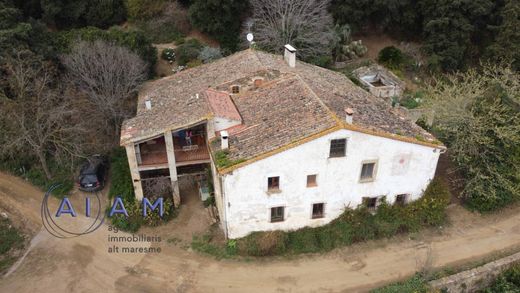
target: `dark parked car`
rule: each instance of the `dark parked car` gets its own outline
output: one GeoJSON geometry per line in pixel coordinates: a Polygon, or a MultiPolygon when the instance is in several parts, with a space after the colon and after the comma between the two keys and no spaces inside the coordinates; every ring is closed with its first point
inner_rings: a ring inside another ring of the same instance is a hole
{"type": "Polygon", "coordinates": [[[80,170],[78,181],[79,189],[88,192],[93,192],[98,191],[103,189],[106,180],[108,168],[108,162],[106,158],[100,155],[96,155],[88,158],[88,159],[82,166],[80,170]]]}

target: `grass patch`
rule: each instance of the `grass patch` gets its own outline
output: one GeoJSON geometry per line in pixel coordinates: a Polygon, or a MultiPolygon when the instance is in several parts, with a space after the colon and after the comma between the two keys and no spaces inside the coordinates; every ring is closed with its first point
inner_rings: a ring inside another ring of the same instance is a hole
{"type": "Polygon", "coordinates": [[[22,249],[24,246],[24,237],[16,228],[12,226],[9,220],[4,218],[0,218],[0,274],[6,270],[15,262],[17,258],[10,254],[13,250],[22,249]]]}
{"type": "Polygon", "coordinates": [[[224,150],[220,150],[215,152],[215,160],[216,166],[220,169],[226,168],[243,162],[246,161],[243,159],[239,159],[233,160],[229,159],[228,154],[229,156],[229,152],[224,150]]]}
{"type": "Polygon", "coordinates": [[[19,157],[15,159],[6,159],[0,160],[0,169],[15,176],[20,177],[28,181],[33,185],[38,187],[44,191],[46,191],[54,184],[59,183],[62,185],[54,190],[52,194],[58,198],[62,198],[70,192],[74,185],[74,173],[70,165],[61,164],[53,160],[48,160],[48,167],[52,175],[52,179],[48,179],[39,165],[29,157],[19,157]]]}
{"type": "Polygon", "coordinates": [[[430,290],[426,280],[419,274],[416,274],[415,276],[405,281],[393,284],[377,289],[370,291],[372,293],[426,293],[430,292],[430,290]]]}

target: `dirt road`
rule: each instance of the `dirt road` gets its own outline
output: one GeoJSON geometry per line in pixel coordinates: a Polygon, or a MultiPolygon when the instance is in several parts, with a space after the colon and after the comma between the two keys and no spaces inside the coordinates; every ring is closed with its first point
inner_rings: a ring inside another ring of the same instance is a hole
{"type": "MultiPolygon", "coordinates": [[[[0,292],[364,292],[374,287],[406,277],[425,267],[441,267],[477,259],[498,251],[515,247],[520,243],[520,208],[511,209],[497,215],[482,217],[470,213],[457,206],[452,207],[450,211],[452,225],[443,229],[412,235],[413,240],[403,236],[388,240],[376,241],[341,249],[322,255],[309,255],[291,259],[272,259],[257,261],[219,261],[198,254],[190,250],[185,227],[192,225],[188,222],[203,216],[198,201],[191,201],[181,211],[181,215],[167,225],[154,229],[144,229],[139,233],[163,238],[161,242],[142,242],[129,244],[135,247],[161,247],[161,253],[109,253],[107,249],[114,244],[108,241],[108,236],[113,234],[106,226],[92,234],[68,240],[54,238],[45,231],[38,232],[27,256],[14,272],[0,280],[0,292]]],[[[22,180],[0,173],[0,204],[8,203],[12,209],[16,209],[28,219],[26,225],[38,225],[40,201],[42,193],[22,180]]],[[[87,219],[78,215],[77,226],[87,219]]],[[[118,236],[127,235],[119,231],[118,236]]]]}

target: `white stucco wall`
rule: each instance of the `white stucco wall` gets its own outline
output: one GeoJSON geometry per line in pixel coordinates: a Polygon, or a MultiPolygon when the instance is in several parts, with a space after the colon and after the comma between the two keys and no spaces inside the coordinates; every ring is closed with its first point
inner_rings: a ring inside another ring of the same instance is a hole
{"type": "Polygon", "coordinates": [[[314,227],[325,224],[338,217],[347,206],[354,208],[362,203],[362,197],[386,196],[389,202],[393,202],[397,194],[410,194],[410,201],[419,198],[434,175],[440,151],[433,148],[365,134],[348,130],[340,130],[307,143],[242,167],[222,176],[223,207],[225,211],[228,238],[240,238],[254,231],[277,230],[290,230],[310,226],[314,227]],[[360,183],[361,163],[366,160],[378,160],[374,182],[360,183]],[[330,139],[347,138],[347,149],[345,157],[329,158],[330,139]],[[285,221],[274,223],[270,223],[270,207],[285,206],[285,221]],[[268,177],[280,176],[280,192],[269,194],[267,190],[268,177]],[[311,219],[313,203],[325,203],[325,217],[320,219],[311,219]],[[306,188],[307,175],[317,174],[318,187],[306,188]]]}
{"type": "Polygon", "coordinates": [[[216,132],[227,129],[234,126],[242,124],[241,123],[241,121],[233,120],[225,118],[217,117],[215,117],[214,120],[214,131],[216,132]]]}

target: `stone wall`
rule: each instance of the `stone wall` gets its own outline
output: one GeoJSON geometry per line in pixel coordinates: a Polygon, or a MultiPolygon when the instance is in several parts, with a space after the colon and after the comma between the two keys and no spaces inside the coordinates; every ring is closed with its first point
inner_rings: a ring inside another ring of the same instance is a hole
{"type": "Polygon", "coordinates": [[[501,273],[509,268],[514,264],[520,262],[520,253],[516,253],[516,254],[494,261],[482,266],[453,275],[440,279],[429,282],[429,284],[433,289],[446,290],[443,292],[474,292],[482,289],[490,285],[501,273]]]}

